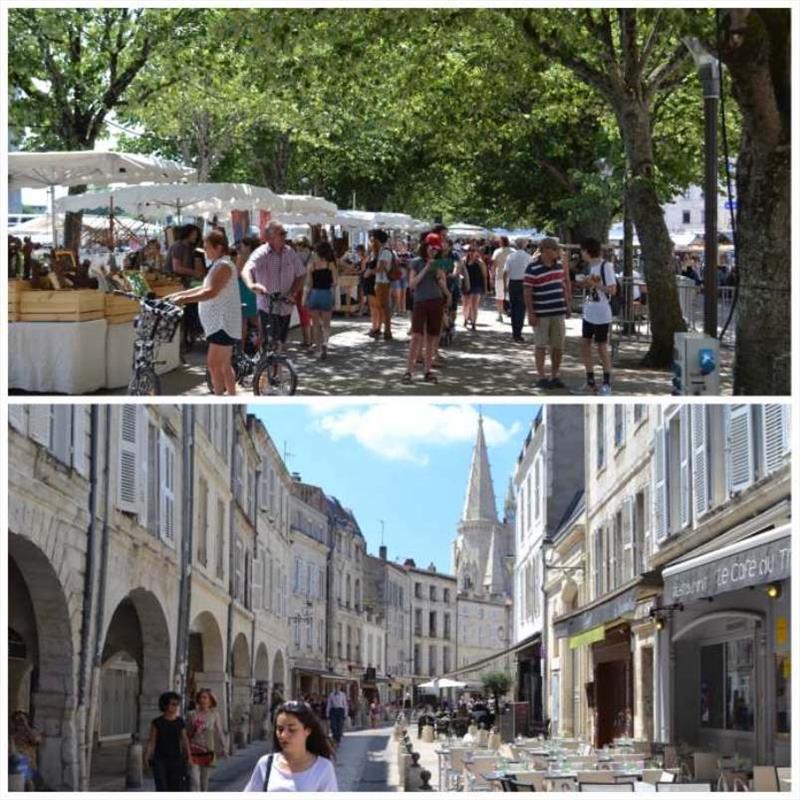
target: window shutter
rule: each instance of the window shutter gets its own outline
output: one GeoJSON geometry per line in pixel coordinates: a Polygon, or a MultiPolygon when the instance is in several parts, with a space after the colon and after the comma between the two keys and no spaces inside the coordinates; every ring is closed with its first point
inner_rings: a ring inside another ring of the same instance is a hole
{"type": "Polygon", "coordinates": [[[763,446],[765,474],[769,474],[779,468],[784,462],[784,457],[788,450],[789,435],[787,406],[779,404],[767,404],[763,407],[763,446]]]}
{"type": "Polygon", "coordinates": [[[653,510],[653,530],[656,544],[660,542],[668,535],[667,515],[666,480],[666,450],[665,431],[663,426],[659,426],[655,433],[652,498],[653,510]]]}
{"type": "Polygon", "coordinates": [[[708,411],[706,405],[692,405],[691,410],[692,477],[693,493],[693,508],[695,520],[707,512],[710,506],[710,481],[708,457],[708,452],[706,444],[707,436],[707,419],[708,411]]]}
{"type": "Polygon", "coordinates": [[[691,524],[691,489],[690,456],[691,448],[690,431],[689,408],[686,404],[680,407],[680,441],[679,445],[680,459],[680,527],[685,528],[691,524]]]}
{"type": "Polygon", "coordinates": [[[51,406],[50,437],[49,449],[56,459],[68,466],[72,464],[72,406],[63,404],[51,406]]]}
{"type": "Polygon", "coordinates": [[[9,424],[21,433],[26,434],[26,423],[27,411],[26,406],[18,404],[8,404],[8,416],[9,424]]]}
{"type": "Polygon", "coordinates": [[[242,492],[243,488],[242,478],[243,462],[243,452],[241,446],[237,445],[235,449],[234,458],[234,496],[242,506],[243,502],[242,492]]]}
{"type": "Polygon", "coordinates": [[[162,432],[160,439],[160,467],[161,489],[160,518],[160,535],[162,540],[174,545],[176,518],[175,495],[175,449],[167,435],[162,432]]]}
{"type": "Polygon", "coordinates": [[[728,435],[728,476],[729,488],[732,493],[742,491],[750,486],[753,481],[754,466],[751,410],[749,405],[735,405],[730,408],[728,435]]]}
{"type": "Polygon", "coordinates": [[[121,405],[120,410],[120,432],[119,443],[120,449],[118,467],[117,494],[117,505],[121,510],[134,513],[138,511],[138,471],[139,465],[137,448],[138,444],[139,412],[138,407],[134,405],[121,405]]]}
{"type": "Polygon", "coordinates": [[[73,413],[73,441],[72,466],[84,477],[89,477],[90,469],[90,449],[92,445],[88,422],[88,415],[92,412],[83,406],[75,405],[71,406],[73,413]]]}
{"type": "Polygon", "coordinates": [[[634,566],[636,562],[634,552],[635,545],[634,538],[634,532],[633,511],[634,505],[633,498],[629,496],[625,498],[623,502],[622,525],[623,561],[623,566],[622,577],[623,583],[628,581],[634,576],[635,570],[634,566]]]}
{"type": "Polygon", "coordinates": [[[269,468],[266,460],[263,460],[261,471],[259,477],[259,506],[262,511],[267,510],[268,494],[268,472],[269,468]]]}
{"type": "Polygon", "coordinates": [[[46,447],[50,445],[50,405],[32,405],[29,409],[29,436],[38,443],[46,447]]]}

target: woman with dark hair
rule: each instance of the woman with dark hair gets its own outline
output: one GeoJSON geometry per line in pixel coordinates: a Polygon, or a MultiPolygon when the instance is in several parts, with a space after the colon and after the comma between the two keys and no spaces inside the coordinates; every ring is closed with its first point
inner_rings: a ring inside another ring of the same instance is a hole
{"type": "Polygon", "coordinates": [[[189,303],[198,303],[200,320],[206,333],[208,345],[207,363],[215,395],[236,395],[235,376],[232,367],[232,347],[239,342],[242,334],[242,308],[236,268],[228,256],[228,244],[224,234],[215,230],[206,235],[205,251],[212,264],[202,286],[171,295],[168,299],[178,304],[189,303]]]}
{"type": "Polygon", "coordinates": [[[190,753],[190,747],[187,735],[185,722],[179,714],[180,704],[180,697],[177,693],[169,691],[162,694],[159,698],[158,704],[162,714],[151,722],[149,738],[144,750],[143,757],[144,763],[151,766],[157,791],[188,791],[187,769],[190,753]]]}
{"type": "Polygon", "coordinates": [[[327,357],[327,347],[329,338],[335,286],[338,282],[337,264],[333,249],[329,242],[322,240],[315,245],[313,254],[308,263],[306,277],[304,302],[311,313],[312,324],[311,339],[319,348],[319,358],[324,361],[327,357]]]}
{"type": "Polygon", "coordinates": [[[307,792],[338,791],[336,776],[331,758],[333,754],[331,745],[324,733],[319,720],[307,703],[303,701],[287,701],[277,708],[273,738],[273,752],[259,759],[244,792],[307,792]]]}
{"type": "Polygon", "coordinates": [[[214,767],[218,757],[224,756],[226,747],[226,737],[219,712],[217,710],[217,701],[211,689],[199,689],[195,696],[195,708],[187,714],[188,736],[190,744],[192,791],[208,791],[210,769],[214,767]]]}
{"type": "Polygon", "coordinates": [[[471,325],[472,331],[476,330],[476,324],[481,295],[485,292],[487,283],[487,269],[476,244],[474,243],[469,247],[465,260],[465,266],[469,281],[469,290],[464,299],[464,324],[466,328],[471,325]]]}

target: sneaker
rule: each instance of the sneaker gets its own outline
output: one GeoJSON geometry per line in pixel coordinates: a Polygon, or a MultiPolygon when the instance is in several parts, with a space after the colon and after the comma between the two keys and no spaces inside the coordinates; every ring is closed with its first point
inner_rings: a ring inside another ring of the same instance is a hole
{"type": "Polygon", "coordinates": [[[593,395],[597,393],[597,388],[596,384],[591,384],[585,383],[579,388],[575,390],[575,394],[588,395],[593,395]]]}
{"type": "Polygon", "coordinates": [[[549,380],[549,389],[564,389],[567,387],[560,378],[556,377],[549,380]]]}
{"type": "Polygon", "coordinates": [[[608,396],[612,395],[610,385],[605,382],[600,388],[598,394],[602,396],[608,396]]]}
{"type": "Polygon", "coordinates": [[[536,382],[535,386],[537,389],[541,389],[545,390],[551,388],[551,385],[549,380],[545,378],[541,378],[536,382]]]}

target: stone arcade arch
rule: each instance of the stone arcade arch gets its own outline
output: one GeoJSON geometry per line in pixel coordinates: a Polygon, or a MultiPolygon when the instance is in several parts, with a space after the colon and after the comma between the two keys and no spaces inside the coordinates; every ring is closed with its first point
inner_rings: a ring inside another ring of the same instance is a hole
{"type": "Polygon", "coordinates": [[[239,633],[235,638],[232,649],[232,695],[231,699],[232,715],[231,722],[232,730],[239,744],[245,744],[248,736],[250,727],[251,685],[252,668],[250,657],[250,646],[245,633],[239,633]]]}
{"type": "Polygon", "coordinates": [[[254,676],[255,684],[253,698],[251,726],[251,738],[263,737],[265,733],[265,727],[269,721],[270,696],[269,683],[269,657],[266,645],[262,642],[258,646],[255,662],[254,676]]]}
{"type": "Polygon", "coordinates": [[[34,725],[46,734],[39,748],[39,770],[45,782],[50,789],[78,789],[77,763],[78,753],[75,724],[76,686],[76,661],[67,596],[54,564],[64,564],[63,553],[57,540],[51,543],[52,561],[33,541],[9,531],[9,625],[22,640],[9,653],[9,710],[20,708],[30,713],[34,725]]]}
{"type": "Polygon", "coordinates": [[[286,681],[284,655],[279,649],[275,654],[273,662],[272,677],[273,688],[279,692],[285,699],[289,699],[286,695],[286,690],[287,686],[286,681]]]}
{"type": "Polygon", "coordinates": [[[207,688],[213,692],[218,702],[218,709],[223,719],[227,718],[225,686],[224,642],[220,626],[212,613],[204,610],[196,616],[190,625],[189,640],[188,675],[188,692],[191,700],[199,689],[207,688]]]}

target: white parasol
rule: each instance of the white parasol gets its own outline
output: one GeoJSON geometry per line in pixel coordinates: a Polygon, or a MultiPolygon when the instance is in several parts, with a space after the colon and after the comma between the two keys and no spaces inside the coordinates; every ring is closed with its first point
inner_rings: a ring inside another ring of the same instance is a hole
{"type": "Polygon", "coordinates": [[[196,171],[175,162],[149,155],[131,154],[106,151],[55,151],[51,152],[12,152],[8,154],[9,190],[24,188],[45,188],[49,190],[51,207],[53,244],[56,245],[56,222],[54,214],[54,198],[55,186],[106,185],[114,183],[129,183],[191,180],[196,178],[196,171]]]}
{"type": "Polygon", "coordinates": [[[430,688],[438,691],[443,689],[456,688],[464,688],[467,683],[447,678],[435,678],[430,681],[418,685],[418,688],[430,688]]]}

